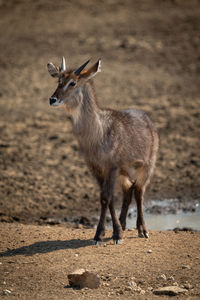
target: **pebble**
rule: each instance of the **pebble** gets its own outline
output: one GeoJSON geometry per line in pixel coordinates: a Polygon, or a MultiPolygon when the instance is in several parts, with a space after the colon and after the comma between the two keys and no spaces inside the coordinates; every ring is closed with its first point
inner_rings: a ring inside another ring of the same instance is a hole
{"type": "Polygon", "coordinates": [[[3,294],[6,295],[10,295],[11,293],[11,291],[6,289],[6,290],[3,291],[3,294]]]}
{"type": "Polygon", "coordinates": [[[167,278],[165,274],[162,274],[158,276],[157,279],[158,280],[165,280],[166,282],[167,278]]]}
{"type": "Polygon", "coordinates": [[[182,265],[182,269],[190,269],[192,268],[188,265],[182,265]]]}
{"type": "Polygon", "coordinates": [[[88,287],[89,288],[98,288],[100,285],[100,277],[95,274],[84,269],[79,269],[70,274],[68,274],[69,285],[73,287],[77,287],[84,288],[88,287]]]}
{"type": "Polygon", "coordinates": [[[173,276],[171,276],[167,278],[167,280],[172,281],[174,281],[175,280],[173,276]]]}
{"type": "Polygon", "coordinates": [[[175,296],[180,294],[184,294],[187,293],[187,290],[179,287],[177,286],[168,286],[166,287],[162,287],[155,290],[152,292],[156,295],[164,295],[175,296]]]}
{"type": "Polygon", "coordinates": [[[110,285],[109,283],[104,282],[103,285],[107,287],[111,286],[110,285]]]}
{"type": "Polygon", "coordinates": [[[152,253],[152,250],[150,249],[146,252],[150,254],[152,253]]]}
{"type": "Polygon", "coordinates": [[[184,288],[188,290],[192,289],[194,287],[189,283],[187,283],[183,285],[184,288]]]}
{"type": "Polygon", "coordinates": [[[130,281],[132,282],[128,282],[128,285],[135,288],[137,287],[137,283],[134,281],[130,281]]]}
{"type": "Polygon", "coordinates": [[[127,286],[126,288],[125,286],[125,291],[132,291],[132,287],[131,286],[127,286]]]}

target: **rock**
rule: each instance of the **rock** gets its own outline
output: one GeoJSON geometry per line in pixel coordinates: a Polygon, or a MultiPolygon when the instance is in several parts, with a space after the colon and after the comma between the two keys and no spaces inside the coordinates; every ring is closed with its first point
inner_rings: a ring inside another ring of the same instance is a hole
{"type": "Polygon", "coordinates": [[[125,286],[125,291],[132,291],[132,287],[131,286],[127,286],[126,288],[125,286]]]}
{"type": "Polygon", "coordinates": [[[144,295],[146,293],[145,290],[141,290],[140,293],[142,295],[144,295]]]}
{"type": "Polygon", "coordinates": [[[152,250],[150,249],[146,252],[150,254],[152,253],[152,250]]]}
{"type": "Polygon", "coordinates": [[[189,290],[193,288],[193,286],[189,283],[185,283],[184,286],[185,289],[189,290]]]}
{"type": "Polygon", "coordinates": [[[128,286],[133,287],[131,288],[136,288],[137,287],[137,283],[134,281],[130,281],[132,282],[128,282],[128,286]]]}
{"type": "Polygon", "coordinates": [[[125,292],[121,289],[115,293],[118,295],[123,295],[124,293],[125,292]]]}
{"type": "Polygon", "coordinates": [[[152,292],[156,295],[164,295],[175,296],[180,294],[184,294],[187,293],[187,290],[179,287],[177,286],[165,286],[167,287],[162,287],[155,290],[152,292]]]}
{"type": "Polygon", "coordinates": [[[3,294],[6,295],[10,295],[11,293],[11,291],[6,289],[6,290],[3,291],[3,294]]]}
{"type": "Polygon", "coordinates": [[[157,280],[161,280],[159,281],[164,280],[165,280],[166,282],[167,278],[165,274],[162,274],[158,276],[157,279],[157,280]]]}
{"type": "Polygon", "coordinates": [[[192,268],[188,265],[182,265],[181,268],[184,269],[188,269],[188,270],[192,268]]]}
{"type": "Polygon", "coordinates": [[[97,288],[100,286],[100,280],[99,276],[95,274],[84,269],[79,269],[70,274],[68,274],[69,285],[73,287],[76,287],[83,288],[87,287],[92,289],[97,288]]]}
{"type": "Polygon", "coordinates": [[[175,280],[173,276],[171,276],[167,278],[167,280],[172,281],[174,281],[175,280]]]}
{"type": "Polygon", "coordinates": [[[109,287],[110,285],[110,284],[105,282],[102,284],[106,287],[109,287]]]}

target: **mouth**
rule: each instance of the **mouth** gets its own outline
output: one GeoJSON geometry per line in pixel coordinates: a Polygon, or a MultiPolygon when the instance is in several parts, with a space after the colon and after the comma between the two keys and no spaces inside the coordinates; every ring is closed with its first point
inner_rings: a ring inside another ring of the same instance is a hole
{"type": "Polygon", "coordinates": [[[59,106],[63,104],[63,101],[57,101],[51,104],[49,105],[54,106],[59,106]]]}

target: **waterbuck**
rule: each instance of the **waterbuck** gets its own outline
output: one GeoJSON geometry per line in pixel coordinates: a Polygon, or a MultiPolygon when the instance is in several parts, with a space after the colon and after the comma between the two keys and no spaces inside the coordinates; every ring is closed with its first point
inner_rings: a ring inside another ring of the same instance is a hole
{"type": "Polygon", "coordinates": [[[116,110],[105,108],[100,108],[97,102],[92,78],[101,70],[101,60],[99,60],[86,71],[85,68],[89,60],[75,70],[71,69],[66,70],[66,64],[63,56],[60,68],[55,67],[53,63],[48,63],[47,66],[50,75],[58,78],[58,86],[56,90],[49,100],[51,106],[63,106],[70,117],[72,125],[73,132],[77,139],[82,153],[91,172],[96,179],[100,189],[101,214],[94,239],[96,244],[100,244],[105,233],[105,222],[107,209],[109,208],[113,224],[113,239],[115,244],[120,243],[126,226],[126,219],[128,208],[131,202],[133,192],[134,192],[137,208],[137,228],[139,237],[143,237],[148,238],[148,233],[145,224],[143,214],[143,201],[145,190],[152,174],[155,165],[157,152],[159,145],[159,138],[156,129],[145,112],[136,109],[116,110]],[[114,208],[114,186],[118,178],[123,192],[123,199],[120,217],[118,218],[114,208]]]}

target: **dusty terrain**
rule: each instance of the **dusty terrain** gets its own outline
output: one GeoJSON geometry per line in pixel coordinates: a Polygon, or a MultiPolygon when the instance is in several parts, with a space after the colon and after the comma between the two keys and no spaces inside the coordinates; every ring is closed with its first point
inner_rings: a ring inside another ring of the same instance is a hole
{"type": "MultiPolygon", "coordinates": [[[[84,0],[67,1],[35,0],[0,0],[0,206],[1,250],[5,255],[1,259],[2,265],[1,280],[2,290],[12,289],[11,298],[23,299],[56,299],[93,298],[104,299],[110,295],[129,298],[134,297],[124,289],[129,279],[134,276],[137,282],[145,291],[145,295],[137,294],[137,298],[141,297],[149,299],[155,297],[147,287],[156,287],[165,283],[156,281],[156,277],[161,273],[172,276],[179,285],[184,285],[187,281],[194,287],[189,292],[189,297],[199,297],[199,234],[187,232],[176,234],[172,232],[152,232],[150,241],[129,238],[136,235],[135,231],[125,233],[125,244],[115,247],[109,241],[107,247],[96,248],[90,244],[94,233],[93,229],[79,229],[26,225],[21,225],[17,223],[31,224],[56,223],[56,220],[70,221],[74,219],[87,225],[97,222],[91,219],[99,213],[98,189],[78,151],[78,145],[71,132],[71,126],[63,110],[49,108],[48,100],[57,84],[47,73],[46,65],[49,60],[59,65],[61,57],[65,55],[68,66],[76,67],[91,57],[93,62],[102,57],[102,71],[95,79],[95,83],[99,104],[113,108],[135,107],[147,111],[158,128],[161,139],[161,146],[157,166],[145,199],[177,198],[182,203],[189,203],[200,199],[200,129],[200,87],[199,83],[200,73],[200,1],[166,0],[133,1],[109,0],[100,1],[84,0]],[[78,291],[68,288],[66,276],[68,272],[79,266],[88,267],[102,276],[109,275],[108,286],[104,285],[97,291],[78,291]],[[191,269],[181,269],[184,264],[190,265],[191,269]],[[151,255],[147,254],[149,247],[153,251],[151,255]]],[[[116,191],[117,204],[120,196],[116,191]]]]}
{"type": "Polygon", "coordinates": [[[200,162],[199,151],[200,147],[199,130],[200,126],[199,97],[200,54],[199,47],[200,3],[195,1],[127,1],[125,6],[123,1],[62,1],[58,3],[51,1],[11,1],[1,1],[0,20],[0,59],[1,75],[0,112],[1,116],[0,123],[1,138],[0,147],[0,208],[2,216],[24,222],[31,222],[50,217],[78,217],[96,213],[99,209],[98,188],[91,177],[79,152],[77,143],[71,132],[71,126],[64,112],[49,107],[48,98],[55,89],[57,83],[47,73],[46,64],[49,60],[60,65],[61,56],[65,55],[68,66],[78,66],[91,56],[93,61],[102,57],[102,72],[95,79],[97,93],[100,105],[118,108],[136,107],[147,111],[158,128],[161,138],[161,148],[156,170],[147,194],[146,199],[175,198],[179,196],[180,200],[198,198],[200,194],[200,162]]]}
{"type": "MultiPolygon", "coordinates": [[[[0,275],[1,299],[79,299],[160,299],[160,297],[153,294],[154,289],[167,285],[187,286],[188,290],[185,295],[174,296],[175,299],[199,299],[200,293],[199,277],[200,273],[199,232],[151,232],[149,240],[137,238],[136,230],[126,231],[123,245],[113,245],[112,241],[108,239],[111,235],[111,231],[107,231],[107,238],[102,246],[97,247],[92,244],[94,229],[73,229],[56,226],[42,226],[5,224],[1,223],[0,228],[2,239],[0,247],[0,275]],[[74,289],[69,286],[67,275],[78,268],[85,268],[99,275],[102,283],[98,289],[74,289]],[[166,277],[165,281],[157,278],[164,274],[166,277]],[[133,281],[137,284],[137,290],[134,290],[133,281]],[[12,294],[5,295],[5,290],[9,290],[12,294]]],[[[169,296],[162,296],[166,300],[169,296]]]]}

